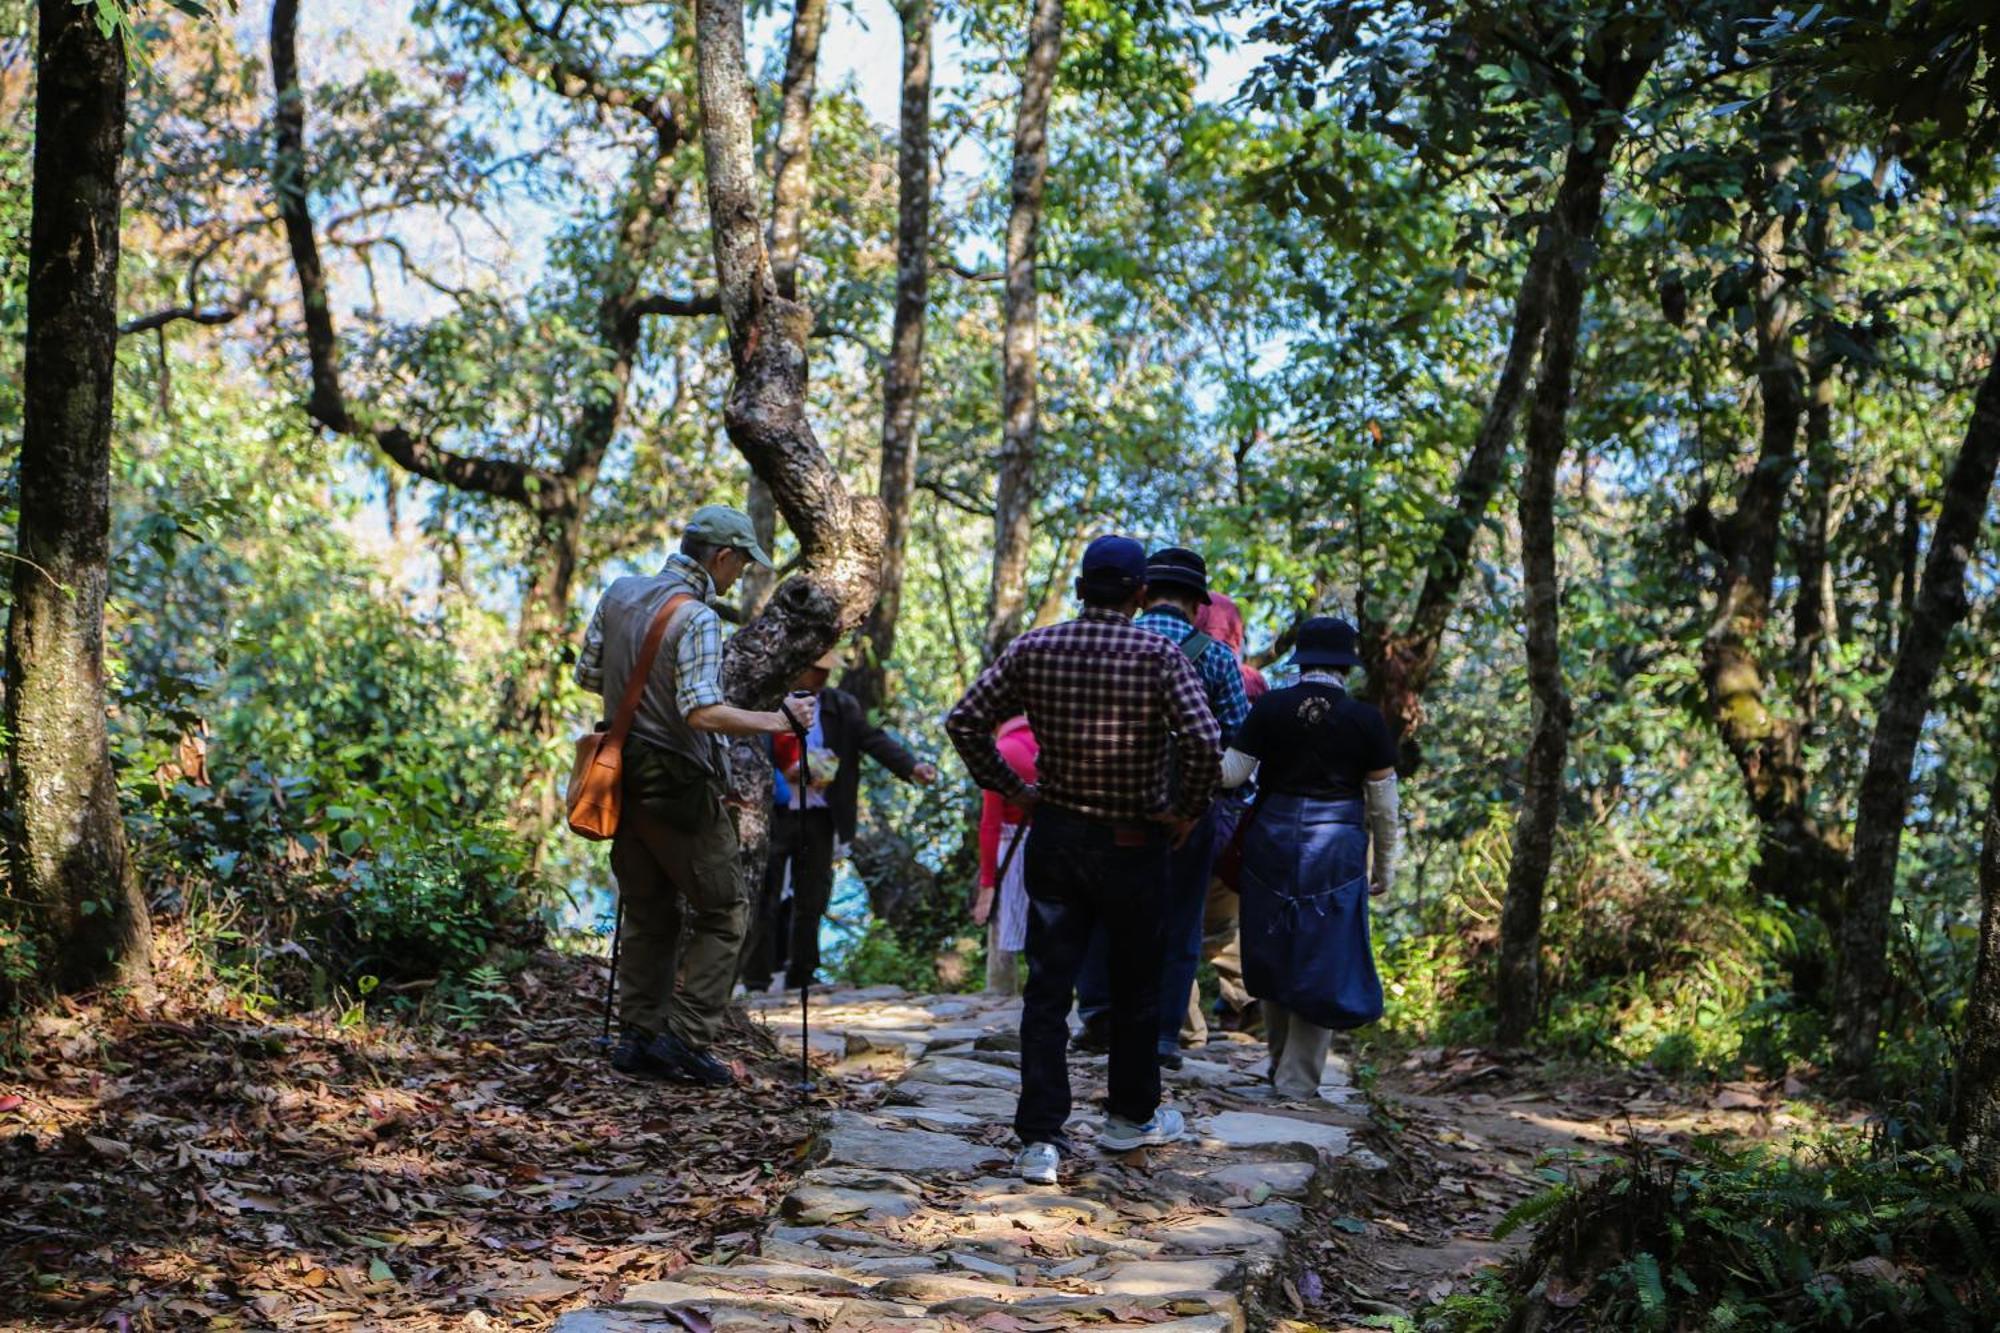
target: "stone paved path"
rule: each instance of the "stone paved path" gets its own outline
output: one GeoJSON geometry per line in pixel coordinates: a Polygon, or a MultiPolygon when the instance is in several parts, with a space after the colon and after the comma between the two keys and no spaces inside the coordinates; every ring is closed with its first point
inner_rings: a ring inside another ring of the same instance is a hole
{"type": "MultiPolygon", "coordinates": [[[[914,997],[889,987],[834,992],[815,1001],[812,1043],[821,1079],[844,1094],[820,1130],[818,1164],[805,1173],[761,1234],[757,1250],[722,1266],[687,1266],[671,1280],[632,1286],[617,1306],[571,1312],[556,1324],[557,1333],[628,1333],[664,1329],[714,1330],[718,1333],[871,1333],[875,1330],[1000,1333],[1087,1328],[1093,1332],[1230,1333],[1259,1325],[1259,1305],[1304,1217],[1301,1204],[1337,1170],[1379,1168],[1379,1159],[1349,1141],[1361,1118],[1359,1099],[1333,1060],[1318,1104],[1274,1104],[1263,1094],[1261,1043],[1227,1037],[1189,1055],[1184,1071],[1167,1075],[1169,1096],[1188,1114],[1192,1134],[1184,1143],[1113,1157],[1095,1151],[1104,1058],[1071,1055],[1079,1113],[1069,1128],[1076,1147],[1055,1186],[1031,1186],[1012,1177],[1011,1119],[1018,1082],[1018,1002],[975,996],[914,997]]],[[[753,1010],[795,1054],[799,1037],[796,999],[753,1002],[753,1010]]]]}

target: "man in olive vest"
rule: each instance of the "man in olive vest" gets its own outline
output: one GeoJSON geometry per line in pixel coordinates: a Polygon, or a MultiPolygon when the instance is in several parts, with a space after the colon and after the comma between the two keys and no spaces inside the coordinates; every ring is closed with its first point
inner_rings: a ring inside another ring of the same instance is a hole
{"type": "MultiPolygon", "coordinates": [[[[729,590],[751,562],[772,567],[745,513],[713,504],[692,515],[676,552],[657,575],[619,578],[607,589],[591,621],[575,676],[580,685],[603,695],[608,711],[621,698],[654,618],[676,594],[690,597],[672,616],[646,680],[624,753],[623,807],[611,857],[625,923],[616,981],[623,1033],[611,1061],[622,1072],[715,1086],[731,1082],[730,1070],[708,1052],[720,1030],[746,925],[747,897],[739,867],[737,832],[724,800],[728,787],[726,735],[781,734],[795,725],[784,713],[743,710],[726,702],[720,680],[723,641],[720,616],[706,601],[729,590]]],[[[817,701],[796,699],[788,704],[799,726],[811,726],[817,701]]]]}

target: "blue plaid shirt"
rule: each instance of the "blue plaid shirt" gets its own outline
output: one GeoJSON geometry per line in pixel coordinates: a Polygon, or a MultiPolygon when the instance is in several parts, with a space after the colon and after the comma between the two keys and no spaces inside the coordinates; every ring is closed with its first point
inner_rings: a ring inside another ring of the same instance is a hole
{"type": "MultiPolygon", "coordinates": [[[[1194,665],[1205,691],[1210,708],[1220,727],[1222,744],[1228,747],[1249,715],[1250,705],[1236,658],[1226,645],[1212,639],[1194,665]]],[[[1160,634],[1178,645],[1184,643],[1195,631],[1193,624],[1176,608],[1166,605],[1156,605],[1134,618],[1133,624],[1160,634]]]]}

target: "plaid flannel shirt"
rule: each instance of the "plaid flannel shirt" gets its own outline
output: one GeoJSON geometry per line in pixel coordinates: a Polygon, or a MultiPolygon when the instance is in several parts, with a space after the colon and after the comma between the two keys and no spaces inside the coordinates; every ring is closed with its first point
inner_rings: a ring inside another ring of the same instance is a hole
{"type": "Polygon", "coordinates": [[[1135,822],[1166,814],[1193,819],[1206,809],[1220,772],[1220,733],[1199,677],[1176,645],[1114,611],[1087,607],[1077,619],[1022,634],[979,678],[946,719],[946,731],[978,785],[1017,800],[1027,786],[1002,759],[994,738],[999,723],[1025,712],[1039,743],[1039,790],[1051,803],[1094,818],[1135,822]]]}
{"type": "MultiPolygon", "coordinates": [[[[1235,656],[1222,641],[1212,638],[1194,666],[1203,683],[1210,708],[1219,725],[1223,746],[1231,744],[1248,716],[1250,707],[1239,664],[1235,656]]],[[[1155,631],[1181,646],[1195,631],[1195,627],[1177,608],[1157,606],[1137,616],[1133,622],[1136,626],[1155,631]]]]}
{"type": "MultiPolygon", "coordinates": [[[[683,720],[695,709],[727,702],[720,680],[723,645],[720,616],[705,602],[714,594],[714,584],[706,570],[686,555],[674,553],[659,573],[666,593],[686,591],[705,605],[694,611],[676,646],[674,707],[683,720]]],[[[600,601],[591,619],[574,673],[577,684],[600,695],[604,689],[603,657],[607,598],[600,601]]],[[[607,708],[617,701],[607,700],[607,708]]]]}

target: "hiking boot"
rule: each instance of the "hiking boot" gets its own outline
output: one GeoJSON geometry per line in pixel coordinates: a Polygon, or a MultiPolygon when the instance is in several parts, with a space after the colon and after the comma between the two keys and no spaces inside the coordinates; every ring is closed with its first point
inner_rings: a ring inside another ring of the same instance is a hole
{"type": "Polygon", "coordinates": [[[1109,1016],[1100,1014],[1085,1018],[1081,1031],[1074,1040],[1075,1047],[1080,1051],[1093,1054],[1107,1054],[1111,1043],[1111,1025],[1109,1016]]]}
{"type": "Polygon", "coordinates": [[[1184,1068],[1184,1058],[1181,1052],[1176,1048],[1160,1050],[1158,1054],[1158,1063],[1163,1070],[1179,1072],[1184,1068]]]}
{"type": "Polygon", "coordinates": [[[1023,1148],[1016,1160],[1016,1172],[1022,1180],[1031,1183],[1052,1185],[1056,1183],[1060,1154],[1056,1146],[1049,1143],[1032,1143],[1023,1148]]]}
{"type": "Polygon", "coordinates": [[[649,1053],[672,1067],[668,1076],[677,1080],[702,1086],[721,1087],[733,1084],[734,1077],[730,1070],[707,1051],[690,1047],[669,1031],[658,1036],[649,1046],[649,1053]]]}
{"type": "Polygon", "coordinates": [[[1180,1139],[1185,1133],[1184,1117],[1178,1109],[1162,1106],[1145,1124],[1136,1124],[1116,1115],[1108,1115],[1098,1138],[1099,1148],[1111,1152],[1127,1152],[1141,1147],[1163,1145],[1180,1139]]]}
{"type": "Polygon", "coordinates": [[[706,1053],[689,1047],[669,1032],[650,1036],[635,1032],[627,1032],[614,1049],[611,1060],[614,1069],[632,1076],[656,1078],[707,1086],[727,1086],[735,1081],[728,1068],[706,1053]]]}
{"type": "Polygon", "coordinates": [[[614,1047],[610,1056],[610,1063],[614,1069],[621,1073],[632,1076],[657,1076],[659,1071],[654,1070],[644,1050],[649,1039],[646,1035],[635,1030],[628,1029],[621,1036],[614,1047]]]}

